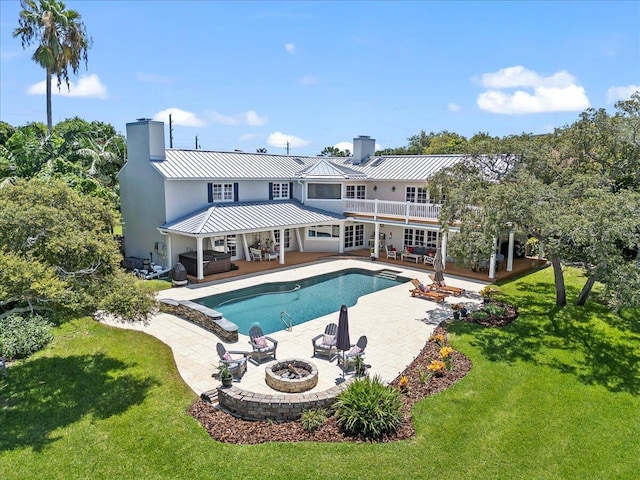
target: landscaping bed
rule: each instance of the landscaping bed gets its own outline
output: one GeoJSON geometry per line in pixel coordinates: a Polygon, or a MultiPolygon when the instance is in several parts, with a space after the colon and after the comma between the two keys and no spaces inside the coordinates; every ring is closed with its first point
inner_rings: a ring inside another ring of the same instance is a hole
{"type": "MultiPolygon", "coordinates": [[[[270,422],[243,420],[220,410],[209,403],[199,400],[190,407],[188,413],[198,420],[213,439],[226,443],[251,444],[280,441],[285,442],[306,441],[329,442],[358,441],[363,440],[345,434],[338,426],[334,417],[330,416],[322,426],[313,432],[306,431],[298,421],[282,422],[270,422]]],[[[449,355],[450,369],[443,370],[441,376],[433,375],[428,378],[429,367],[433,361],[439,359],[442,346],[446,339],[446,331],[441,327],[437,327],[435,332],[415,359],[391,384],[402,392],[403,410],[403,421],[394,434],[382,437],[380,441],[385,442],[408,439],[415,435],[411,419],[411,409],[419,400],[448,388],[467,374],[471,368],[471,361],[459,352],[454,351],[449,355]]]]}

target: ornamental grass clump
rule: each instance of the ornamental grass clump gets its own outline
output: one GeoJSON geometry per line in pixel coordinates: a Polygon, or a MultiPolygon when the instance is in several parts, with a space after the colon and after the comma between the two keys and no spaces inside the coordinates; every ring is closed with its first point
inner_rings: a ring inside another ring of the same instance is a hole
{"type": "Polygon", "coordinates": [[[313,409],[308,409],[303,411],[300,420],[300,422],[304,430],[308,432],[314,432],[324,424],[328,418],[328,414],[326,410],[321,408],[315,408],[313,409]]]}
{"type": "Polygon", "coordinates": [[[376,375],[372,378],[368,376],[354,381],[349,388],[340,394],[335,403],[335,415],[337,424],[348,434],[369,439],[378,439],[384,435],[395,432],[401,423],[403,417],[401,396],[398,390],[384,384],[380,376],[376,375]]]}

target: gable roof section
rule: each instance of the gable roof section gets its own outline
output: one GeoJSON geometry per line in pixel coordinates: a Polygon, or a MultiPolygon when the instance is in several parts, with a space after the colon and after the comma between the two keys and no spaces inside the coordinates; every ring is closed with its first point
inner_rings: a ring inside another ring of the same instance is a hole
{"type": "Polygon", "coordinates": [[[415,155],[371,157],[361,164],[353,165],[353,157],[316,157],[235,152],[220,152],[197,150],[167,149],[165,161],[151,162],[152,166],[158,170],[163,177],[169,180],[212,179],[228,180],[321,179],[343,180],[347,179],[368,180],[408,181],[425,182],[437,171],[463,161],[467,161],[471,157],[464,155],[415,155]]]}
{"type": "Polygon", "coordinates": [[[286,228],[334,222],[345,219],[342,215],[307,206],[292,200],[293,201],[261,202],[240,202],[215,204],[187,215],[172,222],[168,222],[161,226],[161,230],[190,235],[206,235],[248,232],[282,227],[286,228]]]}
{"type": "Polygon", "coordinates": [[[306,157],[237,152],[221,152],[198,150],[167,149],[165,161],[153,162],[153,166],[167,179],[181,180],[186,179],[210,179],[214,178],[225,179],[254,179],[258,180],[263,179],[293,178],[298,171],[306,166],[314,164],[318,159],[314,157],[306,157]]]}
{"type": "Polygon", "coordinates": [[[366,173],[338,164],[333,163],[323,157],[322,159],[307,167],[299,171],[296,176],[300,178],[327,179],[366,179],[366,173]]]}

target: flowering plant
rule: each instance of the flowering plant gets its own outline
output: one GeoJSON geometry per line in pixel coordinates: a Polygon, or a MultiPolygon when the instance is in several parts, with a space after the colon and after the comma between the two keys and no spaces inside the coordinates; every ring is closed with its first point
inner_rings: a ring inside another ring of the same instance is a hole
{"type": "Polygon", "coordinates": [[[448,358],[453,352],[454,351],[452,347],[449,346],[445,346],[441,348],[439,353],[442,360],[443,359],[448,358]]]}
{"type": "Polygon", "coordinates": [[[399,383],[399,385],[400,391],[405,392],[409,391],[408,390],[408,386],[409,380],[407,376],[405,375],[404,375],[400,378],[399,383]]]}
{"type": "Polygon", "coordinates": [[[453,311],[454,310],[459,310],[463,308],[462,304],[458,303],[454,304],[452,306],[453,311]]]}
{"type": "Polygon", "coordinates": [[[434,333],[429,337],[429,341],[434,342],[441,346],[445,344],[445,338],[443,334],[441,333],[434,333]]]}
{"type": "Polygon", "coordinates": [[[429,364],[427,368],[437,376],[441,376],[443,375],[445,370],[446,370],[446,366],[444,362],[440,360],[432,360],[430,364],[429,364]]]}

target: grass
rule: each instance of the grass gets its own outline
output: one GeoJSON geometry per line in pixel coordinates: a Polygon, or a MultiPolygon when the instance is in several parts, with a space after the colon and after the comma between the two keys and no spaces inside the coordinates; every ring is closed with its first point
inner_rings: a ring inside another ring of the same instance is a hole
{"type": "MultiPolygon", "coordinates": [[[[555,309],[551,270],[543,270],[504,285],[501,290],[520,308],[520,319],[504,329],[490,329],[460,322],[452,325],[451,345],[469,356],[475,365],[469,375],[449,390],[420,402],[413,411],[417,434],[413,440],[386,444],[348,443],[329,444],[289,443],[238,446],[211,441],[200,426],[184,411],[196,398],[180,379],[168,348],[146,334],[106,327],[84,317],[59,326],[52,346],[10,367],[8,381],[0,381],[0,476],[4,479],[51,478],[215,478],[219,479],[251,477],[292,479],[357,477],[362,478],[567,479],[632,479],[640,469],[640,371],[640,335],[635,311],[616,316],[597,304],[555,309]]],[[[580,288],[580,277],[572,270],[566,276],[570,296],[580,288]]]]}

